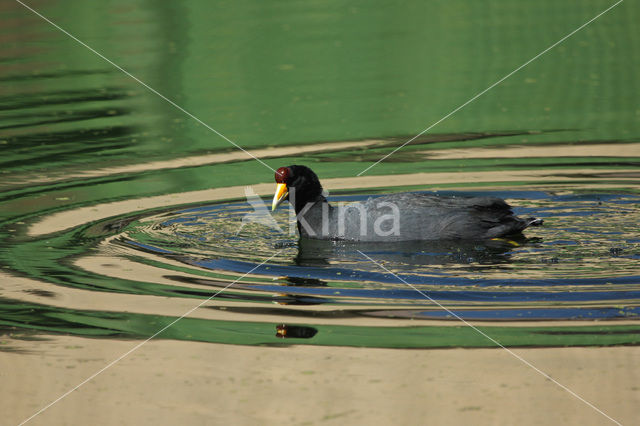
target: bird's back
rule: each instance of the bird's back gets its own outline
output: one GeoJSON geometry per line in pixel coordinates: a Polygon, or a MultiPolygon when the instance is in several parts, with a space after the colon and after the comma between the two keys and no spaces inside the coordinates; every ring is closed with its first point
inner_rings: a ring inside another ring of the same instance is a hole
{"type": "Polygon", "coordinates": [[[511,208],[503,199],[492,197],[443,197],[435,195],[419,193],[401,193],[371,198],[364,203],[371,232],[361,238],[362,241],[403,240],[469,239],[484,239],[519,233],[528,226],[527,220],[516,217],[511,208]],[[387,215],[386,221],[391,226],[394,214],[398,216],[399,225],[397,235],[377,235],[371,224],[387,215]]]}

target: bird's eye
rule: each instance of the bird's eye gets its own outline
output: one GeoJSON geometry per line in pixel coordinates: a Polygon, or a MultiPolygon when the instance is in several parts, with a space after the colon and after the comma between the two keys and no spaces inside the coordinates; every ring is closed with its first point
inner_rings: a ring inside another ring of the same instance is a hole
{"type": "Polygon", "coordinates": [[[286,183],[290,176],[290,170],[286,167],[280,167],[275,173],[275,179],[276,183],[286,183]]]}

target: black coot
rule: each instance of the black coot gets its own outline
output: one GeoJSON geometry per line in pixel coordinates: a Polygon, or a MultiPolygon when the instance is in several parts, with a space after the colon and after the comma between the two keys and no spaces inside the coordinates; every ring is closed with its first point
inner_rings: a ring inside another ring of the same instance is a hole
{"type": "Polygon", "coordinates": [[[525,228],[542,224],[542,220],[534,218],[523,219],[514,215],[510,207],[504,200],[494,197],[446,197],[417,193],[400,193],[370,198],[366,201],[344,204],[330,205],[323,194],[322,186],[316,174],[306,166],[294,165],[279,168],[275,175],[277,186],[272,206],[273,210],[286,199],[293,204],[297,216],[300,235],[306,238],[380,242],[430,240],[481,240],[521,234],[525,228]]]}

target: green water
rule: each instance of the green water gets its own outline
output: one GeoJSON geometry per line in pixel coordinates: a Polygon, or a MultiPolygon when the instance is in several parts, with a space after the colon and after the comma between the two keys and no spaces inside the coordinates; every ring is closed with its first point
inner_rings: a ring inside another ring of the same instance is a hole
{"type": "MultiPolygon", "coordinates": [[[[235,143],[252,152],[267,148],[374,139],[381,142],[369,148],[327,149],[296,155],[269,154],[263,161],[272,168],[293,164],[311,165],[321,178],[351,178],[613,4],[605,1],[537,2],[508,1],[350,2],[215,2],[198,1],[161,3],[111,1],[103,3],[68,1],[28,4],[75,37],[235,143]]],[[[74,262],[89,255],[107,253],[170,272],[177,270],[228,283],[239,277],[238,271],[207,271],[150,260],[113,247],[99,248],[106,238],[140,231],[129,222],[190,206],[189,197],[161,208],[140,207],[105,219],[99,214],[105,203],[209,189],[272,182],[273,172],[247,155],[224,162],[144,168],[153,162],[238,152],[233,145],[20,4],[8,1],[2,6],[0,62],[0,261],[3,284],[0,325],[15,333],[70,333],[90,336],[149,337],[175,316],[128,314],[119,309],[93,310],[49,304],[47,297],[24,300],[15,294],[35,294],[25,279],[34,280],[54,297],[61,287],[123,294],[202,299],[212,296],[212,290],[188,291],[180,282],[166,283],[134,276],[116,277],[82,269],[74,262]],[[29,236],[30,227],[53,214],[96,205],[96,211],[47,235],[29,236]],[[138,171],[117,171],[125,165],[142,165],[138,171]]],[[[637,71],[640,65],[637,4],[627,0],[367,172],[367,176],[428,172],[459,173],[510,171],[521,173],[517,179],[474,181],[464,177],[432,185],[407,180],[405,187],[425,189],[467,186],[471,190],[509,187],[522,205],[533,209],[546,207],[517,192],[522,186],[551,193],[592,194],[586,202],[597,202],[600,193],[638,195],[638,144],[640,125],[637,71]],[[496,155],[445,158],[430,153],[492,147],[496,155]],[[541,148],[534,155],[503,156],[503,149],[541,148]],[[612,146],[587,155],[590,146],[612,146]],[[555,155],[554,150],[573,148],[569,154],[555,155]]],[[[494,346],[464,328],[452,338],[437,327],[420,327],[360,328],[327,320],[315,337],[298,342],[314,344],[405,347],[494,346]]],[[[637,344],[637,326],[611,324],[574,326],[584,334],[538,333],[541,324],[511,330],[493,325],[491,334],[506,345],[590,345],[637,344]]],[[[273,322],[188,319],[158,337],[247,344],[279,344],[273,322]]],[[[594,257],[591,265],[599,277],[629,277],[625,290],[636,291],[638,241],[633,230],[639,212],[632,204],[627,220],[609,222],[624,235],[598,242],[592,252],[621,248],[628,258],[594,257]]],[[[583,233],[552,233],[563,222],[550,216],[547,242],[584,239],[583,233]]],[[[635,296],[601,304],[622,310],[639,307],[635,296]]],[[[227,253],[229,260],[243,259],[246,243],[227,253]]],[[[586,220],[575,224],[588,232],[592,224],[586,220]]],[[[616,207],[610,207],[605,217],[615,217],[616,207]]],[[[554,256],[570,258],[570,248],[554,256]]],[[[592,270],[582,262],[576,268],[592,270]]],[[[463,274],[478,273],[463,267],[463,274]]],[[[570,268],[559,275],[570,277],[570,268]]]]}

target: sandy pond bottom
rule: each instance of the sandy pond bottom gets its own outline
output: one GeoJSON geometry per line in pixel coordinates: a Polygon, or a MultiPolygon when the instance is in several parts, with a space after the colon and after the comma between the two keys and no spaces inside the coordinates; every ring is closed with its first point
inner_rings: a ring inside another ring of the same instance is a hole
{"type": "MultiPolygon", "coordinates": [[[[193,342],[160,340],[149,342],[29,422],[33,425],[85,424],[115,425],[126,424],[424,424],[567,424],[596,425],[613,423],[593,409],[501,349],[396,350],[363,348],[295,346],[285,348],[236,346],[193,342]]],[[[0,352],[0,424],[18,424],[136,345],[136,341],[103,340],[64,336],[55,336],[40,342],[10,341],[13,348],[29,352],[0,352]]],[[[634,424],[638,419],[640,403],[639,369],[640,347],[612,347],[608,348],[563,348],[513,349],[521,356],[623,424],[634,424]]]]}

